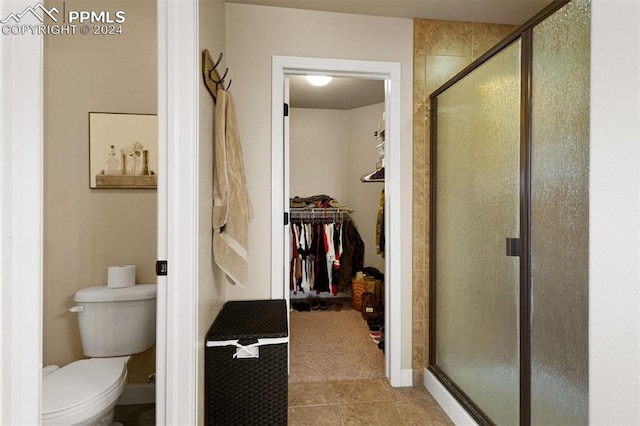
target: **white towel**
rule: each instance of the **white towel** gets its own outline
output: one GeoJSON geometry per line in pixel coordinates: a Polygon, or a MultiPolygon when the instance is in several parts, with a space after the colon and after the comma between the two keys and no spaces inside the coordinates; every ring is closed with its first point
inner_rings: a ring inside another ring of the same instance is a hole
{"type": "Polygon", "coordinates": [[[249,204],[247,194],[243,160],[233,100],[230,93],[223,90],[218,90],[217,95],[214,122],[214,168],[212,221],[213,231],[213,253],[216,264],[223,270],[231,283],[244,287],[246,283],[248,271],[248,257],[247,253],[248,239],[249,204]]]}

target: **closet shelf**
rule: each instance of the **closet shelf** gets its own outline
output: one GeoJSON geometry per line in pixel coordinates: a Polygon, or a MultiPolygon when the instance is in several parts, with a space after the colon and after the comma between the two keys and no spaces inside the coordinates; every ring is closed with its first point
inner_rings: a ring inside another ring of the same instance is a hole
{"type": "Polygon", "coordinates": [[[360,180],[364,183],[380,182],[384,182],[385,169],[383,166],[382,168],[367,174],[361,176],[360,180]]]}

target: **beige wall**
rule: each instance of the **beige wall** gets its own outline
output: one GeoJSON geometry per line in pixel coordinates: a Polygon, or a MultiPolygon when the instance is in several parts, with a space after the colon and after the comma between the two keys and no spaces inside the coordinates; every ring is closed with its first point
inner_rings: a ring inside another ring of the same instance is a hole
{"type": "MultiPolygon", "coordinates": [[[[272,55],[389,61],[399,62],[402,68],[401,109],[401,161],[407,165],[403,177],[403,188],[407,188],[406,198],[402,199],[410,212],[411,150],[412,117],[411,111],[412,63],[412,21],[405,19],[352,15],[230,3],[226,5],[226,51],[233,81],[232,91],[234,95],[243,150],[249,195],[254,214],[249,226],[249,279],[245,289],[233,287],[227,288],[227,299],[270,298],[271,248],[271,75],[272,55]]],[[[402,364],[409,368],[410,360],[409,354],[402,364]]]]}
{"type": "MultiPolygon", "coordinates": [[[[155,283],[154,265],[156,258],[156,190],[107,190],[89,189],[89,169],[88,112],[111,112],[155,114],[157,109],[156,8],[154,1],[137,1],[119,2],[102,0],[89,2],[66,1],[66,10],[125,10],[126,18],[121,35],[101,36],[86,35],[46,36],[44,47],[45,62],[44,193],[44,315],[43,364],[63,365],[83,357],[75,315],[66,310],[73,306],[73,294],[83,287],[106,284],[108,265],[137,264],[136,283],[155,283]]],[[[148,374],[155,372],[155,348],[134,357],[129,364],[129,382],[145,382],[148,374]]],[[[61,10],[63,2],[50,2],[61,10]]]]}
{"type": "MultiPolygon", "coordinates": [[[[353,209],[351,216],[365,244],[365,253],[364,266],[373,266],[384,272],[384,258],[376,253],[376,223],[380,192],[384,187],[383,183],[361,183],[360,177],[375,170],[377,155],[376,145],[382,141],[374,138],[374,132],[382,122],[384,103],[381,103],[348,110],[340,110],[292,108],[290,114],[290,195],[308,196],[318,194],[327,194],[348,205],[353,209]]],[[[302,293],[298,297],[306,297],[302,293]]]]}
{"type": "Polygon", "coordinates": [[[413,350],[412,361],[413,369],[420,375],[428,363],[428,337],[429,235],[429,196],[430,150],[429,95],[440,86],[518,27],[512,26],[459,22],[416,19],[414,23],[414,98],[413,102],[414,124],[413,141],[414,145],[413,158],[413,224],[414,228],[413,295],[413,350]]]}
{"type": "MultiPolygon", "coordinates": [[[[200,78],[198,97],[199,101],[198,182],[199,203],[198,212],[198,364],[198,424],[204,424],[204,343],[207,331],[224,302],[224,285],[225,279],[219,268],[213,263],[211,214],[212,208],[213,157],[213,125],[214,101],[200,78]]],[[[218,55],[224,51],[224,2],[220,0],[199,0],[199,35],[200,51],[208,49],[214,61],[218,59],[218,55]]],[[[225,60],[219,66],[224,71],[225,60]]]]}
{"type": "Polygon", "coordinates": [[[298,196],[305,197],[320,194],[326,194],[343,203],[349,203],[349,196],[347,182],[347,176],[349,136],[349,110],[343,110],[301,108],[291,108],[289,120],[290,126],[290,197],[298,196]]]}
{"type": "Polygon", "coordinates": [[[364,266],[372,266],[385,273],[385,259],[380,255],[376,253],[376,231],[377,213],[381,192],[384,188],[384,183],[361,183],[360,177],[375,170],[378,154],[375,147],[382,141],[374,138],[374,132],[382,122],[385,104],[381,103],[349,110],[349,163],[347,168],[349,203],[354,209],[352,216],[358,228],[360,234],[365,244],[365,253],[364,266]]]}

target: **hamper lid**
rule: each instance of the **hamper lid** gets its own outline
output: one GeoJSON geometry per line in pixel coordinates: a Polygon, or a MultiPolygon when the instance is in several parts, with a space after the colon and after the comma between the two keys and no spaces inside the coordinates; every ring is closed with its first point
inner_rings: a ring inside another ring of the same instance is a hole
{"type": "Polygon", "coordinates": [[[213,341],[286,337],[288,333],[286,304],[284,300],[273,300],[232,301],[225,303],[209,330],[205,339],[213,341]]]}

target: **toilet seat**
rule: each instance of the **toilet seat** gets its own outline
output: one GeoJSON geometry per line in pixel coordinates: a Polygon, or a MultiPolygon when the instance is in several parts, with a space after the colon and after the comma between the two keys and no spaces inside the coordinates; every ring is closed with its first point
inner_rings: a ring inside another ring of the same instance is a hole
{"type": "Polygon", "coordinates": [[[112,358],[99,358],[85,359],[73,362],[43,377],[43,387],[42,394],[43,398],[42,421],[54,421],[59,418],[87,411],[87,417],[91,417],[93,411],[99,412],[117,399],[120,395],[127,376],[127,362],[130,357],[116,357],[112,358]]]}

